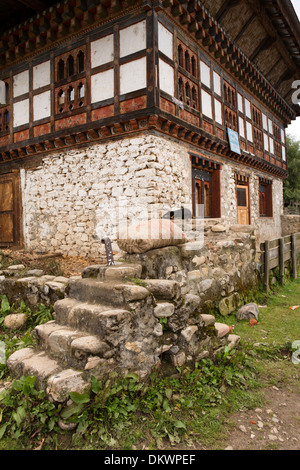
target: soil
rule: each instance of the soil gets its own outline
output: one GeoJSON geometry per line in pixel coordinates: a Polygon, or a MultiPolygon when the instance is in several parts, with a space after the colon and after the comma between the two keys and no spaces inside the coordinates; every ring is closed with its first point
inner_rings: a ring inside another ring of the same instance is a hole
{"type": "Polygon", "coordinates": [[[62,275],[68,277],[81,275],[82,271],[85,267],[97,264],[106,264],[106,257],[99,254],[98,258],[69,257],[59,253],[43,253],[34,251],[16,250],[8,250],[2,249],[1,253],[5,258],[5,265],[14,264],[23,264],[26,269],[39,269],[44,270],[45,274],[62,275]]]}
{"type": "Polygon", "coordinates": [[[253,410],[240,411],[231,418],[235,428],[229,430],[229,436],[224,447],[225,450],[300,450],[300,395],[296,388],[292,388],[285,386],[279,388],[274,386],[265,390],[264,395],[264,406],[253,410]]]}

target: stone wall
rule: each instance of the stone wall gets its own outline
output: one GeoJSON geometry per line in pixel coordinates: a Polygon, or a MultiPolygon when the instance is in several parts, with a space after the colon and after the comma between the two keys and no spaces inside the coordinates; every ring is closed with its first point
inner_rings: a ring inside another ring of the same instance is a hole
{"type": "Polygon", "coordinates": [[[300,231],[300,215],[282,215],[281,219],[282,227],[282,235],[280,236],[287,236],[295,233],[299,233],[300,231]]]}
{"type": "MultiPolygon", "coordinates": [[[[172,280],[180,284],[182,295],[186,296],[190,295],[197,300],[201,313],[220,313],[224,316],[234,312],[246,299],[247,294],[256,290],[259,282],[259,275],[256,259],[256,239],[253,227],[246,232],[241,232],[241,226],[234,225],[229,231],[221,224],[207,224],[204,229],[205,231],[204,244],[202,248],[193,249],[193,244],[188,244],[176,247],[168,247],[151,251],[145,254],[133,255],[125,255],[124,260],[135,263],[141,263],[143,267],[142,278],[152,278],[172,280]]],[[[184,317],[176,319],[183,322],[184,317]]],[[[176,321],[174,316],[171,321],[176,321]]]]}
{"type": "MultiPolygon", "coordinates": [[[[115,241],[118,224],[122,225],[127,219],[136,221],[139,217],[143,219],[163,213],[171,208],[191,207],[192,199],[191,176],[190,146],[153,134],[146,134],[140,136],[94,145],[84,149],[74,150],[45,157],[36,169],[21,170],[23,213],[23,228],[25,248],[43,251],[59,251],[70,256],[86,256],[97,257],[104,249],[100,244],[102,237],[109,237],[115,241]]],[[[227,228],[237,223],[237,213],[236,192],[234,174],[238,172],[250,178],[251,224],[256,228],[256,236],[260,241],[281,236],[282,190],[282,180],[273,179],[273,218],[260,218],[258,194],[259,176],[267,176],[240,165],[203,151],[204,158],[214,159],[222,164],[221,177],[221,218],[227,228]]],[[[114,242],[113,249],[119,249],[114,242]]]]}

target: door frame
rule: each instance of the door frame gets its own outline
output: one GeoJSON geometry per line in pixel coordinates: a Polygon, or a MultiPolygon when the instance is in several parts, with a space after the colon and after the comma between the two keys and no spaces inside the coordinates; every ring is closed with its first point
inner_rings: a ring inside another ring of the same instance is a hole
{"type": "Polygon", "coordinates": [[[249,225],[251,224],[251,220],[250,201],[250,187],[249,182],[242,183],[242,182],[237,181],[236,184],[236,191],[237,211],[237,223],[240,225],[244,225],[239,223],[239,207],[245,207],[243,206],[238,206],[238,199],[237,192],[240,187],[240,189],[245,188],[246,190],[246,203],[248,219],[248,223],[246,224],[245,225],[249,225]]]}
{"type": "Polygon", "coordinates": [[[0,184],[8,182],[12,183],[13,193],[13,242],[0,242],[0,248],[10,248],[21,249],[23,246],[23,227],[22,218],[23,214],[22,207],[21,182],[20,173],[18,170],[6,174],[0,175],[0,184]]]}

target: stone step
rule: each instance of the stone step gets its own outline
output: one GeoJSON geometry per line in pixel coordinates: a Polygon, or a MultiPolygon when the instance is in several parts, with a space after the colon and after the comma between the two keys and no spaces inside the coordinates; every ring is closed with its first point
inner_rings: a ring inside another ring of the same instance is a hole
{"type": "Polygon", "coordinates": [[[16,378],[23,376],[35,376],[36,380],[35,385],[38,390],[45,390],[49,400],[62,403],[68,401],[70,392],[75,392],[82,393],[87,392],[90,388],[90,377],[82,372],[71,369],[64,369],[57,360],[50,357],[46,352],[42,352],[29,348],[25,348],[12,354],[7,361],[7,365],[12,376],[16,378]]]}
{"type": "Polygon", "coordinates": [[[88,278],[86,279],[77,279],[69,281],[68,296],[73,299],[92,304],[100,304],[109,305],[112,307],[130,308],[130,303],[145,300],[150,294],[148,290],[141,286],[129,283],[105,282],[88,278]]]}
{"type": "Polygon", "coordinates": [[[113,345],[117,344],[118,335],[123,337],[125,333],[129,334],[131,330],[131,325],[134,315],[134,311],[115,308],[108,305],[86,303],[73,299],[63,299],[56,302],[54,306],[54,312],[56,323],[76,330],[97,336],[101,340],[113,345]]]}
{"type": "Polygon", "coordinates": [[[102,357],[106,358],[111,357],[111,349],[109,345],[96,336],[71,328],[59,324],[54,321],[52,321],[45,324],[38,325],[33,332],[33,334],[37,340],[40,348],[42,348],[48,352],[54,357],[64,361],[64,363],[71,367],[84,370],[90,358],[94,356],[102,357]]]}
{"type": "Polygon", "coordinates": [[[82,271],[82,278],[92,278],[97,279],[102,281],[113,282],[118,282],[123,281],[126,279],[137,279],[141,278],[142,272],[142,265],[138,264],[128,264],[119,262],[112,266],[94,265],[90,266],[86,268],[82,271]]]}

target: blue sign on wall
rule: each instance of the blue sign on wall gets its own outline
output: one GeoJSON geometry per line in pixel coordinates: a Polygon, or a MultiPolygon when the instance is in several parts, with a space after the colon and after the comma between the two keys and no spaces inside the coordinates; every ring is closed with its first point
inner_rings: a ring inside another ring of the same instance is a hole
{"type": "Polygon", "coordinates": [[[238,133],[229,128],[228,129],[228,134],[230,147],[231,151],[235,152],[236,153],[241,154],[240,146],[239,137],[238,133]]]}

